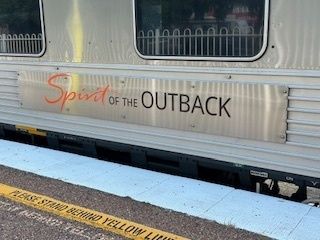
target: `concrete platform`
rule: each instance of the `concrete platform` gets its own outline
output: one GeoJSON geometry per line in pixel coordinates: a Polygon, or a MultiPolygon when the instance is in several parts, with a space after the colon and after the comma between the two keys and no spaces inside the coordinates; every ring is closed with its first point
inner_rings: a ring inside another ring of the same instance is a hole
{"type": "Polygon", "coordinates": [[[102,161],[92,158],[7,141],[0,140],[0,165],[34,173],[39,175],[99,190],[119,196],[130,197],[135,200],[210,220],[230,225],[277,239],[301,239],[320,240],[320,209],[294,202],[235,189],[233,188],[175,176],[140,169],[113,163],[102,161]]]}

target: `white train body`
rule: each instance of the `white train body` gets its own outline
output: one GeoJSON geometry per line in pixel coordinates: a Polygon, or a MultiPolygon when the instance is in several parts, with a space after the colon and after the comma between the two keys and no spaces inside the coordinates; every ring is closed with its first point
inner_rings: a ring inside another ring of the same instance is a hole
{"type": "MultiPolygon", "coordinates": [[[[258,171],[250,171],[254,175],[262,175],[270,170],[310,178],[316,187],[320,178],[320,43],[319,13],[320,5],[319,0],[296,0],[266,1],[263,34],[259,53],[246,57],[227,57],[187,56],[157,55],[157,46],[153,51],[141,53],[136,38],[144,36],[136,29],[135,2],[130,0],[42,0],[43,19],[40,49],[37,53],[22,54],[15,52],[3,52],[0,57],[0,123],[28,127],[54,132],[182,154],[206,159],[206,163],[223,162],[239,167],[248,166],[258,171]]],[[[155,29],[150,36],[157,34],[155,29]]]]}

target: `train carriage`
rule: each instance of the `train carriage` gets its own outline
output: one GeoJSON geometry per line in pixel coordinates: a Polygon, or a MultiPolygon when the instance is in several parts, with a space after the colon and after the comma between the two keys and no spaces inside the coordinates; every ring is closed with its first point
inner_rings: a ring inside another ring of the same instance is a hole
{"type": "Polygon", "coordinates": [[[121,158],[132,164],[150,168],[156,167],[195,177],[224,173],[248,185],[268,179],[281,180],[298,184],[304,191],[306,186],[320,187],[320,44],[319,14],[320,2],[316,0],[301,1],[297,0],[186,0],[182,1],[156,0],[16,0],[8,1],[0,0],[0,134],[4,137],[19,134],[30,135],[33,141],[45,140],[49,146],[56,148],[65,147],[71,150],[115,158],[122,152],[121,158]]]}

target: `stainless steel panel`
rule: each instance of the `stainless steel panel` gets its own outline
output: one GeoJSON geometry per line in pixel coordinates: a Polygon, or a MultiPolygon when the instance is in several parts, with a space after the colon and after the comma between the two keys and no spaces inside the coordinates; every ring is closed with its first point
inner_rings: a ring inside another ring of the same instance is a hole
{"type": "Polygon", "coordinates": [[[205,81],[194,81],[141,78],[129,78],[100,75],[91,75],[71,73],[48,73],[22,72],[19,77],[23,109],[24,108],[66,114],[85,116],[98,119],[146,125],[195,132],[283,143],[285,139],[287,112],[287,88],[282,86],[263,84],[257,84],[205,81]]]}
{"type": "Polygon", "coordinates": [[[13,59],[9,57],[0,57],[0,60],[20,62],[25,61],[31,62],[56,63],[66,62],[100,64],[121,64],[170,66],[212,68],[251,68],[262,69],[266,72],[273,69],[287,69],[320,70],[320,45],[317,40],[320,36],[319,17],[320,1],[314,0],[303,1],[299,0],[290,0],[272,1],[270,8],[268,43],[268,49],[262,57],[252,62],[190,61],[171,61],[145,60],[138,56],[134,48],[133,14],[132,1],[124,0],[68,0],[43,0],[47,48],[42,58],[33,58],[17,57],[13,59]]]}

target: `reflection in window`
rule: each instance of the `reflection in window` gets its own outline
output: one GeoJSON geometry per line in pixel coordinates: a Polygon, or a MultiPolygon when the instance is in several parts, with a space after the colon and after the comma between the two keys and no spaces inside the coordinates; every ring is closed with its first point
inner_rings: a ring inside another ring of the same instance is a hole
{"type": "Polygon", "coordinates": [[[39,54],[42,50],[43,46],[43,36],[41,24],[40,7],[39,0],[0,0],[0,53],[15,54],[39,54]]]}
{"type": "Polygon", "coordinates": [[[169,56],[202,57],[254,57],[261,51],[263,43],[265,0],[157,0],[136,0],[136,43],[138,50],[142,55],[149,56],[169,56]]]}

